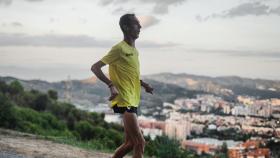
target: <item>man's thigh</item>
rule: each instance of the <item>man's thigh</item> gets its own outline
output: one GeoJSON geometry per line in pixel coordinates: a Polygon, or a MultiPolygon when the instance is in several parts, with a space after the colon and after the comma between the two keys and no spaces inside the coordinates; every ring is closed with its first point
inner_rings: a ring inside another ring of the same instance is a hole
{"type": "Polygon", "coordinates": [[[135,144],[136,143],[141,143],[138,141],[144,141],[143,135],[142,134],[138,123],[136,114],[134,113],[126,112],[123,114],[123,118],[125,134],[126,140],[127,140],[135,144]]]}

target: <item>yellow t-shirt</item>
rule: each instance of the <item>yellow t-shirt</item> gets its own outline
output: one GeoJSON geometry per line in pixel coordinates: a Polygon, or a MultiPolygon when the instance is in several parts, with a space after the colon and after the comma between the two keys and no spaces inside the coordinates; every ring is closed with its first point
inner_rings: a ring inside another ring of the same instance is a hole
{"type": "Polygon", "coordinates": [[[109,64],[109,75],[111,82],[112,80],[113,85],[115,85],[119,92],[119,94],[116,98],[112,100],[112,106],[116,104],[120,107],[124,107],[131,106],[138,107],[140,100],[141,87],[140,80],[140,69],[138,55],[139,55],[137,49],[131,46],[124,41],[121,41],[121,42],[112,47],[112,49],[108,52],[109,53],[100,60],[106,64],[109,64]]]}

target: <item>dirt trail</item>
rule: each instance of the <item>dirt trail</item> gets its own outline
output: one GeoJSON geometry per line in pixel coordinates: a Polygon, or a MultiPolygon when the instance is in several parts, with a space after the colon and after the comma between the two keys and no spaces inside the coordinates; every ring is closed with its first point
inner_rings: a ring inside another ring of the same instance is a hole
{"type": "Polygon", "coordinates": [[[103,153],[96,151],[90,151],[68,145],[55,143],[51,141],[41,139],[34,135],[22,133],[14,131],[3,129],[0,128],[0,158],[110,158],[111,154],[103,153]]]}

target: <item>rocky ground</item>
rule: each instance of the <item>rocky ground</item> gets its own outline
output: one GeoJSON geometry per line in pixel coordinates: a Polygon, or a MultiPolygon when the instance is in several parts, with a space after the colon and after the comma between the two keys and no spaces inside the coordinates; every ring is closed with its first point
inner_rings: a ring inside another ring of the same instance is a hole
{"type": "Polygon", "coordinates": [[[0,129],[0,158],[110,158],[111,154],[104,153],[96,151],[91,151],[68,145],[63,144],[59,144],[48,140],[41,139],[34,135],[3,129],[0,129]]]}

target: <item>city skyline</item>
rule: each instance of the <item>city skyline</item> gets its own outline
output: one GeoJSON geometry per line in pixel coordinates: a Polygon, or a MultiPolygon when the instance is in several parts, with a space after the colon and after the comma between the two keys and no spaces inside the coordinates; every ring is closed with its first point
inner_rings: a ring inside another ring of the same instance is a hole
{"type": "Polygon", "coordinates": [[[216,77],[217,76],[238,76],[252,78],[260,78],[276,80],[280,80],[280,73],[278,69],[280,65],[280,48],[279,44],[280,34],[278,27],[280,23],[280,2],[276,0],[259,1],[255,0],[231,0],[226,2],[219,0],[206,1],[202,0],[176,0],[172,1],[166,0],[149,1],[145,0],[135,0],[131,1],[121,0],[92,1],[88,0],[78,1],[71,0],[67,1],[41,0],[0,0],[0,76],[13,76],[24,79],[39,79],[51,81],[65,80],[69,74],[74,79],[84,79],[93,75],[90,71],[91,65],[107,53],[113,45],[123,39],[118,24],[119,17],[125,13],[136,13],[143,27],[136,44],[140,54],[141,74],[145,75],[165,72],[184,73],[216,77]]]}

